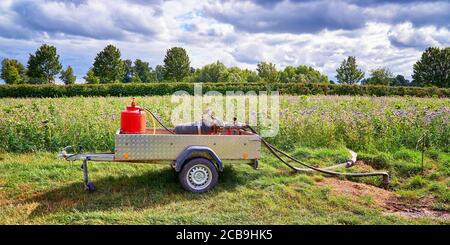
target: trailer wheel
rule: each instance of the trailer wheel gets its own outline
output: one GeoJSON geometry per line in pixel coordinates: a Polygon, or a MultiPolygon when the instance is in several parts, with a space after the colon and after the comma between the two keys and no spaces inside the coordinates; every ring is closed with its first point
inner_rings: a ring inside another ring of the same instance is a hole
{"type": "Polygon", "coordinates": [[[216,168],[213,163],[209,160],[204,158],[195,158],[188,161],[183,167],[179,175],[179,181],[182,187],[186,190],[195,193],[203,193],[208,191],[214,187],[218,182],[218,172],[216,168]]]}

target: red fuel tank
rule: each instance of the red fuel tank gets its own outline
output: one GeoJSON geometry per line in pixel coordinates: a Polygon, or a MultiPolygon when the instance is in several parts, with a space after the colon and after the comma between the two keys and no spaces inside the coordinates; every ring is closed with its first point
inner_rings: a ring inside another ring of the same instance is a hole
{"type": "Polygon", "coordinates": [[[136,106],[134,99],[132,100],[131,106],[127,106],[125,110],[121,112],[121,122],[120,133],[125,134],[140,134],[145,133],[146,125],[146,114],[143,109],[139,108],[141,107],[136,106]]]}

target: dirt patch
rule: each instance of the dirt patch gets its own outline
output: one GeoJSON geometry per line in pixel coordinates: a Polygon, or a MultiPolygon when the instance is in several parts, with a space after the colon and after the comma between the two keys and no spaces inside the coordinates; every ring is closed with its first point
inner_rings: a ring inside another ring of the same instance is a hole
{"type": "Polygon", "coordinates": [[[316,184],[318,185],[331,187],[332,191],[336,194],[340,195],[355,196],[370,196],[373,200],[374,204],[381,207],[388,208],[387,203],[390,203],[390,200],[397,198],[395,194],[387,190],[373,186],[362,183],[359,183],[346,180],[342,180],[335,178],[325,178],[316,184]]]}
{"type": "Polygon", "coordinates": [[[430,196],[414,202],[404,200],[398,195],[388,190],[377,187],[371,185],[333,178],[325,178],[316,183],[319,184],[317,185],[330,187],[335,194],[340,195],[344,195],[352,197],[356,197],[367,196],[371,197],[375,206],[384,209],[386,213],[392,213],[411,218],[420,218],[425,217],[438,218],[448,220],[450,220],[450,212],[434,210],[431,207],[433,200],[430,196]]]}

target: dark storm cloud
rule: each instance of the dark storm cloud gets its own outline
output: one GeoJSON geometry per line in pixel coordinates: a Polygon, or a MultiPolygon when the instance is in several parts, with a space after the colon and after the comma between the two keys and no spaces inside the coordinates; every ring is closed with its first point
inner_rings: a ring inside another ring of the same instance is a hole
{"type": "Polygon", "coordinates": [[[273,32],[296,33],[302,33],[315,32],[325,28],[332,29],[353,29],[358,28],[364,25],[365,16],[355,8],[351,9],[341,3],[320,1],[321,2],[309,1],[307,3],[295,4],[289,4],[290,6],[279,4],[270,9],[260,7],[256,6],[252,9],[237,9],[229,11],[219,11],[216,9],[207,9],[205,13],[221,22],[230,23],[238,29],[250,32],[273,32]],[[343,10],[346,14],[342,15],[343,10]]]}
{"type": "MultiPolygon", "coordinates": [[[[398,4],[413,3],[428,2],[425,0],[340,0],[343,2],[351,3],[360,6],[376,5],[387,4],[398,4]]],[[[247,0],[250,1],[255,2],[256,4],[268,7],[272,7],[277,4],[284,2],[281,0],[247,0]]],[[[316,2],[320,0],[289,0],[291,2],[296,3],[316,2]]],[[[443,0],[435,0],[438,1],[444,2],[443,0]]],[[[284,1],[288,1],[288,0],[284,0],[284,1]]]]}
{"type": "Polygon", "coordinates": [[[205,10],[206,15],[219,21],[231,24],[241,31],[250,32],[305,33],[317,32],[325,29],[332,30],[353,30],[362,27],[369,22],[378,22],[390,24],[395,24],[405,22],[410,22],[417,26],[434,25],[440,27],[450,27],[450,2],[446,1],[404,1],[400,0],[394,1],[355,0],[339,1],[312,0],[304,1],[280,1],[258,0],[253,2],[249,2],[245,5],[241,2],[223,2],[226,8],[221,6],[212,8],[206,7],[205,10]]]}
{"type": "Polygon", "coordinates": [[[45,32],[49,34],[63,33],[67,35],[81,36],[102,39],[112,38],[121,39],[123,34],[104,26],[100,28],[94,25],[84,25],[90,20],[84,20],[87,22],[81,23],[79,19],[68,16],[63,19],[58,17],[58,15],[54,15],[45,10],[39,2],[20,2],[12,5],[12,10],[18,15],[17,19],[18,25],[38,32],[45,32]]]}
{"type": "Polygon", "coordinates": [[[371,6],[385,4],[397,4],[416,3],[425,2],[429,2],[431,1],[423,0],[346,0],[347,2],[355,4],[361,6],[366,6],[370,5],[371,6]]]}
{"type": "Polygon", "coordinates": [[[0,23],[0,37],[23,39],[32,38],[44,34],[52,36],[63,35],[85,37],[102,40],[107,39],[122,40],[126,39],[129,33],[152,37],[158,33],[158,27],[155,19],[162,15],[162,10],[159,5],[161,1],[153,1],[135,0],[111,2],[109,8],[105,8],[101,3],[92,1],[82,0],[58,1],[60,0],[46,1],[34,1],[25,0],[12,3],[8,8],[0,11],[0,18],[7,20],[0,23]]]}

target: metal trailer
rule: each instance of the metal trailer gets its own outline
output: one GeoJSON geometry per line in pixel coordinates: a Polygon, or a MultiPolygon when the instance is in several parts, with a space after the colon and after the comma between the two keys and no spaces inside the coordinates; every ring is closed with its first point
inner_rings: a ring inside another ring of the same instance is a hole
{"type": "Polygon", "coordinates": [[[119,129],[115,135],[115,151],[112,153],[81,153],[71,154],[67,153],[68,146],[60,151],[60,156],[70,161],[79,160],[83,161],[82,167],[84,178],[84,186],[86,191],[95,191],[93,183],[89,181],[88,172],[88,161],[135,162],[154,163],[164,161],[170,161],[173,169],[178,173],[181,186],[188,191],[196,193],[202,193],[208,191],[218,183],[219,173],[223,171],[224,167],[222,160],[244,162],[252,164],[254,168],[258,168],[258,161],[260,154],[261,139],[258,135],[253,133],[244,131],[239,135],[205,135],[183,134],[172,134],[165,129],[159,128],[154,131],[148,128],[144,134],[121,134],[119,129]]]}

